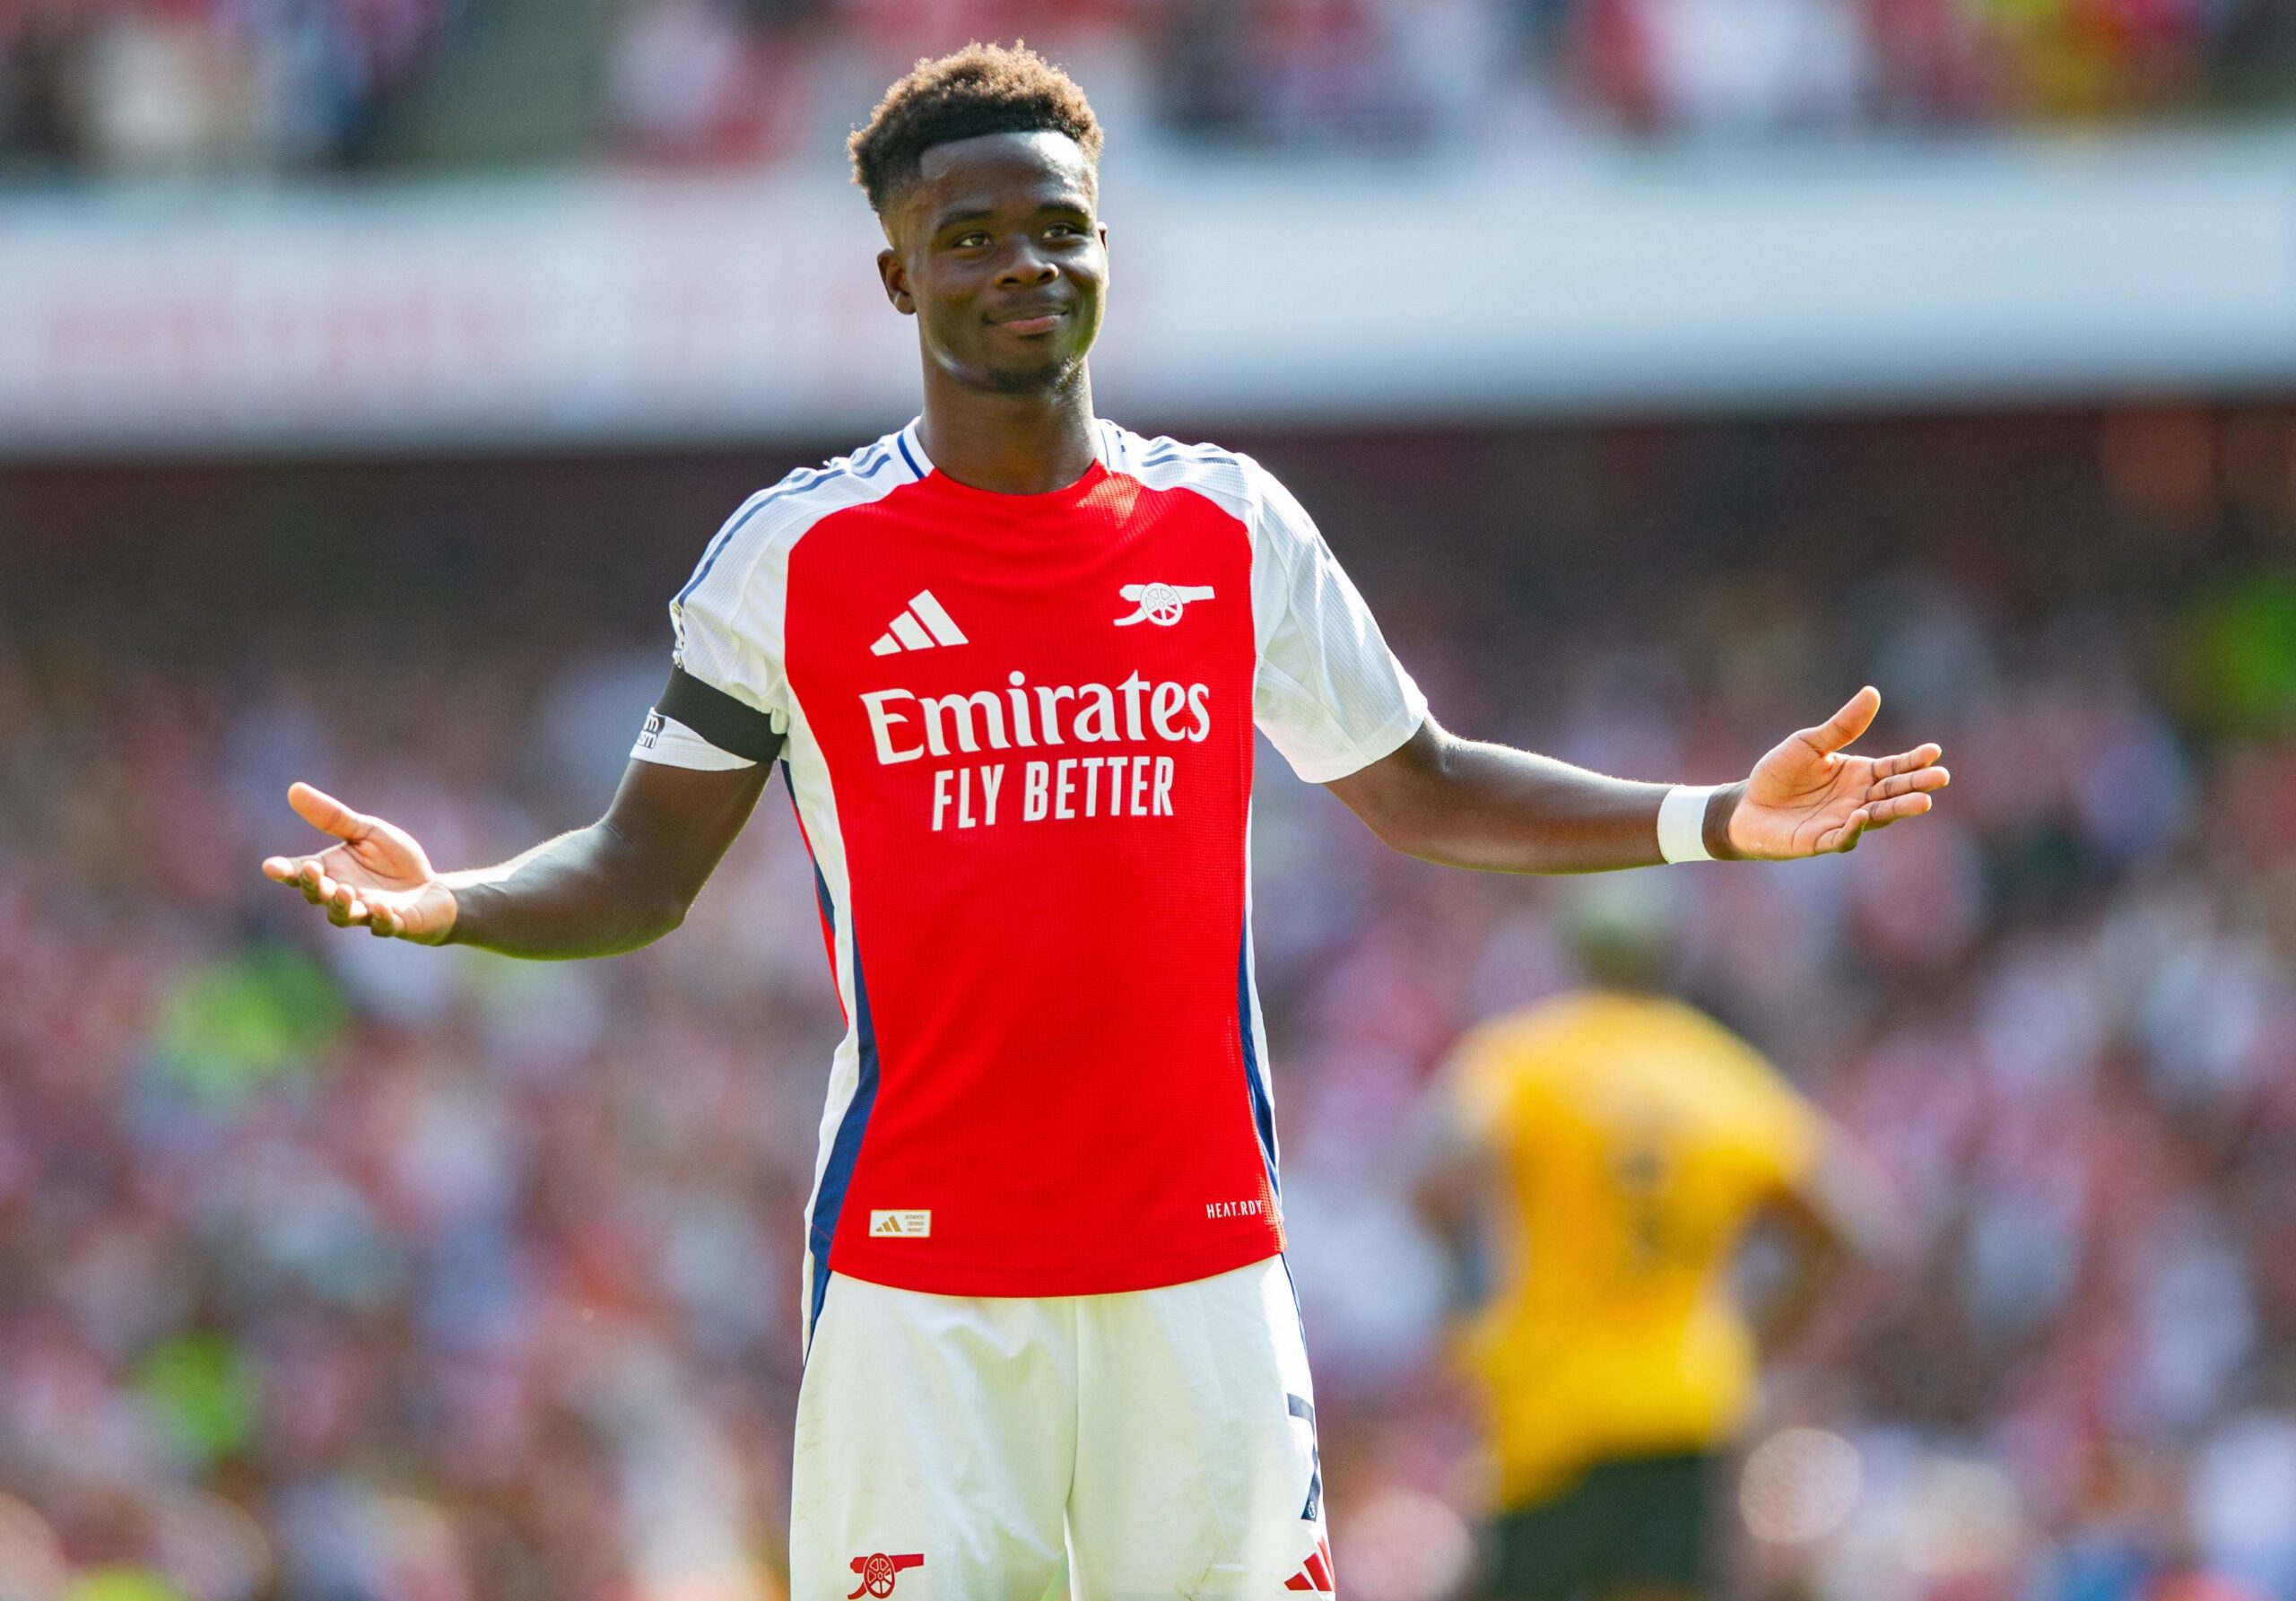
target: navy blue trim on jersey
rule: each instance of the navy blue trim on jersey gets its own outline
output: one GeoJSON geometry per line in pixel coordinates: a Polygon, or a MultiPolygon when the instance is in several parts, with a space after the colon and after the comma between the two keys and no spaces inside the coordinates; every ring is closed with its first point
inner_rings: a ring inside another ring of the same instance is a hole
{"type": "MultiPolygon", "coordinates": [[[[856,1091],[839,1126],[818,1189],[809,1227],[809,1247],[813,1265],[807,1326],[808,1343],[822,1311],[830,1276],[830,1260],[846,1196],[856,1166],[877,1090],[879,1075],[878,1057],[857,943],[853,944],[853,1019],[857,1046],[858,1075],[856,1091]]],[[[815,863],[816,888],[822,911],[833,933],[836,927],[836,911],[826,882],[815,863]]]]}
{"type": "Polygon", "coordinates": [[[919,481],[927,475],[909,449],[904,431],[894,436],[894,441],[911,471],[919,481]]]}
{"type": "Polygon", "coordinates": [[[1243,458],[1236,453],[1210,443],[1186,445],[1166,440],[1153,445],[1149,453],[1129,466],[1127,470],[1137,473],[1168,465],[1183,462],[1198,466],[1222,466],[1242,469],[1243,458]]]}
{"type": "Polygon", "coordinates": [[[673,604],[683,604],[707,578],[716,561],[744,526],[771,504],[788,496],[812,488],[831,476],[832,468],[807,469],[792,474],[789,481],[753,499],[741,509],[710,545],[697,570],[685,587],[677,593],[673,604]]]}
{"type": "MultiPolygon", "coordinates": [[[[717,561],[741,529],[768,507],[792,495],[817,489],[839,475],[872,480],[894,458],[883,439],[855,457],[842,458],[819,468],[799,470],[773,489],[752,499],[734,518],[711,544],[688,584],[677,593],[673,604],[684,604],[705,580],[717,561]],[[860,465],[872,450],[882,453],[875,464],[865,468],[860,465]]],[[[892,439],[905,458],[909,455],[898,435],[892,439]]],[[[925,476],[910,458],[909,464],[918,478],[925,476]]]]}
{"type": "Polygon", "coordinates": [[[1245,1070],[1253,1117],[1272,1194],[1280,1200],[1281,1191],[1277,1168],[1276,1144],[1272,1103],[1261,1075],[1255,1038],[1250,978],[1250,935],[1248,918],[1239,951],[1238,991],[1239,1022],[1245,1070]]]}

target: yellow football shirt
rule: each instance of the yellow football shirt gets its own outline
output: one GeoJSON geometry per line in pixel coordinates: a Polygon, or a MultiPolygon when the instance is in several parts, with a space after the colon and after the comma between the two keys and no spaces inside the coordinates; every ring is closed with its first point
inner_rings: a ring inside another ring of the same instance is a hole
{"type": "Polygon", "coordinates": [[[1731,1295],[1731,1261],[1753,1214],[1816,1161],[1822,1137],[1821,1118],[1750,1046],[1696,1010],[1665,998],[1594,993],[1563,999],[1488,1023],[1464,1040],[1454,1064],[1455,1111],[1497,1157],[1506,1204],[1494,1243],[1494,1298],[1466,1332],[1465,1353],[1486,1399],[1502,1506],[1522,1506],[1561,1490],[1591,1462],[1611,1457],[1708,1449],[1727,1440],[1751,1405],[1758,1370],[1752,1333],[1731,1295]]]}

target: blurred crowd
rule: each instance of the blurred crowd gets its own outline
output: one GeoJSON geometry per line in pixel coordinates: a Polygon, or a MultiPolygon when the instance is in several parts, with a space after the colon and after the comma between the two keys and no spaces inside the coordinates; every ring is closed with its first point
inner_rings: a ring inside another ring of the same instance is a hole
{"type": "MultiPolygon", "coordinates": [[[[0,1597],[40,1601],[780,1601],[802,1212],[837,1012],[796,830],[772,795],[678,934],[617,961],[533,966],[336,933],[256,866],[306,842],[282,795],[300,776],[411,827],[443,864],[491,860],[596,814],[665,667],[660,605],[720,513],[770,462],[21,473],[0,509],[0,1597]]],[[[1724,779],[1868,680],[1888,694],[1878,743],[1943,740],[1957,779],[1938,814],[1822,863],[1680,868],[1681,989],[1749,1034],[1874,1153],[1909,1224],[1907,1254],[1843,1296],[1813,1350],[1773,1379],[1727,1521],[1752,1596],[1769,1601],[2296,1601],[2296,415],[2254,413],[1275,442],[1261,450],[1323,522],[1448,725],[1635,776],[1724,779]]],[[[1577,984],[1553,884],[1445,872],[1386,854],[1343,808],[1263,756],[1256,895],[1296,1275],[1315,1362],[1341,1582],[1360,1601],[1442,1601],[1467,1567],[1478,1479],[1469,1426],[1442,1354],[1448,1277],[1405,1200],[1410,1125],[1462,1027],[1577,984]]]]}
{"type": "Polygon", "coordinates": [[[0,169],[47,172],[304,169],[387,161],[409,149],[482,162],[505,147],[483,133],[488,118],[550,126],[540,140],[511,138],[520,156],[686,163],[836,158],[838,141],[909,61],[972,39],[1026,39],[1073,66],[1126,143],[1509,150],[1602,133],[1739,136],[1801,131],[2004,128],[2230,117],[2296,100],[2296,13],[2280,0],[619,0],[578,10],[522,0],[0,0],[0,169]],[[394,143],[392,125],[428,118],[444,131],[394,143]],[[409,109],[406,92],[429,75],[446,84],[409,109]]]}
{"type": "Polygon", "coordinates": [[[0,171],[32,175],[295,170],[343,165],[359,158],[378,116],[434,57],[457,0],[0,0],[0,171]]]}

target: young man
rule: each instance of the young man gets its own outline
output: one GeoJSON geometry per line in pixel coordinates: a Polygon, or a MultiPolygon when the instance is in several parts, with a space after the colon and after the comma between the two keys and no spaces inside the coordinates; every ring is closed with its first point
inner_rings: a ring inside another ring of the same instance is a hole
{"type": "Polygon", "coordinates": [[[1490,1022],[1463,1040],[1443,1079],[1418,1187],[1422,1212],[1486,1289],[1461,1341],[1496,1475],[1483,1596],[1489,1601],[1681,1601],[1728,1592],[1716,1571],[1708,1518],[1717,1466],[1752,1413],[1759,1355],[1791,1346],[1835,1274],[1853,1257],[1878,1255],[1889,1231],[1881,1187],[1827,1120],[1743,1040],[1657,989],[1672,946],[1671,906],[1651,879],[1592,880],[1565,905],[1564,927],[1596,987],[1490,1022]],[[1749,1318],[1731,1280],[1745,1243],[1760,1229],[1778,1239],[1783,1271],[1749,1318]]]}
{"type": "Polygon", "coordinates": [[[1255,723],[1305,779],[1327,784],[1393,847],[1434,860],[1504,872],[1578,872],[1706,856],[1784,857],[1849,848],[1865,831],[1925,811],[1945,778],[1934,745],[1880,761],[1839,754],[1874,716],[1873,691],[1770,753],[1745,783],[1709,792],[1621,782],[1443,732],[1296,500],[1248,457],[1137,437],[1094,417],[1085,360],[1100,324],[1109,260],[1095,204],[1100,130],[1080,90],[1033,54],[976,47],[912,72],[852,141],[856,170],[889,240],[877,266],[892,306],[918,321],[926,401],[918,422],[755,497],[716,536],[672,605],[677,665],[604,818],[493,869],[441,875],[404,832],[299,785],[291,804],[343,842],[316,857],[267,860],[266,874],[373,934],[547,959],[626,952],[673,929],[781,762],[813,856],[847,1032],[833,1062],[808,1240],[807,1357],[796,1435],[792,1593],[1000,1601],[1039,1595],[1070,1547],[1080,1597],[1243,1596],[1332,1588],[1309,1378],[1284,1266],[1264,1038],[1252,982],[1247,838],[1255,723]]]}

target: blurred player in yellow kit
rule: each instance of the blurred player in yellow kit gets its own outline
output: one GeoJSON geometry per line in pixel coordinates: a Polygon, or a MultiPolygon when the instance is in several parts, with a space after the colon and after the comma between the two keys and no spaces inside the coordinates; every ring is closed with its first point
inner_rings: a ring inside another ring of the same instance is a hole
{"type": "Polygon", "coordinates": [[[1600,987],[1489,1022],[1462,1040],[1446,1074],[1420,1192],[1422,1207],[1483,1292],[1460,1344],[1479,1399],[1496,1481],[1483,1595],[1494,1601],[1671,1601],[1712,1593],[1708,1513],[1718,1459],[1748,1419],[1756,1397],[1759,1353],[1791,1344],[1846,1261],[1873,1246],[1880,1220],[1872,1182],[1825,1120],[1749,1045],[1697,1010],[1650,990],[1668,947],[1665,886],[1642,874],[1584,887],[1567,919],[1584,963],[1600,987]],[[1734,1283],[1744,1249],[1758,1231],[1784,1245],[1772,1285],[1750,1316],[1734,1283]]]}

